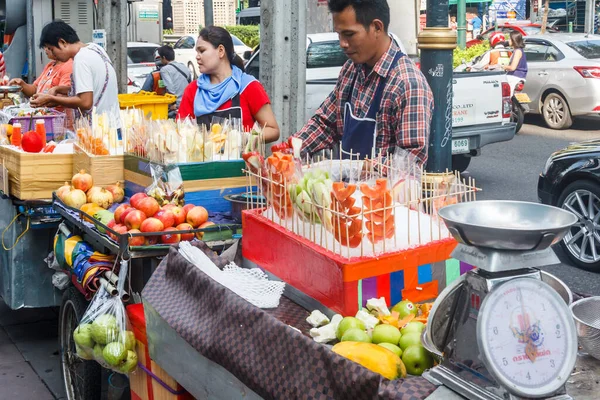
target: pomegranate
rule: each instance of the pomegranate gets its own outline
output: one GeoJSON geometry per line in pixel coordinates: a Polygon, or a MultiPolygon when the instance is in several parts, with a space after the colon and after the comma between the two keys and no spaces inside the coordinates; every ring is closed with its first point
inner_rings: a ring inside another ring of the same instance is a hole
{"type": "Polygon", "coordinates": [[[78,209],[86,203],[86,197],[85,193],[81,190],[77,189],[73,189],[66,194],[63,201],[67,206],[78,209]]]}
{"type": "Polygon", "coordinates": [[[72,184],[74,188],[87,192],[93,185],[93,177],[84,170],[82,170],[78,173],[72,177],[72,184]]]}
{"type": "Polygon", "coordinates": [[[123,201],[124,197],[124,190],[120,182],[118,182],[114,185],[110,185],[105,188],[107,190],[111,193],[113,197],[113,201],[116,203],[120,203],[123,201]]]}
{"type": "Polygon", "coordinates": [[[91,189],[88,195],[88,201],[97,204],[104,209],[108,209],[113,203],[113,198],[111,193],[103,188],[98,189],[93,191],[91,189]]]}
{"type": "Polygon", "coordinates": [[[98,186],[92,186],[86,193],[87,199],[89,203],[93,203],[93,201],[91,199],[92,195],[94,194],[102,188],[98,186]]]}
{"type": "Polygon", "coordinates": [[[61,186],[56,192],[57,197],[62,201],[64,201],[64,199],[65,195],[73,189],[69,182],[65,182],[65,185],[61,186]]]}
{"type": "Polygon", "coordinates": [[[23,136],[21,140],[21,145],[22,149],[26,152],[33,153],[37,153],[41,152],[44,147],[46,143],[42,141],[41,137],[34,131],[27,131],[23,136]]]}

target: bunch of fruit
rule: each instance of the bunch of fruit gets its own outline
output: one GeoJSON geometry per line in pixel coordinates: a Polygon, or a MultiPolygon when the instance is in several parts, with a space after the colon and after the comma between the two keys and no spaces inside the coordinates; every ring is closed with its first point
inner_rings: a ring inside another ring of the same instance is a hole
{"type": "MultiPolygon", "coordinates": [[[[136,246],[153,245],[158,243],[169,244],[179,243],[181,241],[191,241],[196,237],[201,240],[204,233],[178,233],[182,231],[187,231],[199,228],[206,228],[215,224],[208,221],[208,212],[204,207],[187,204],[183,208],[170,203],[161,207],[157,200],[143,193],[137,193],[131,197],[129,204],[122,204],[117,207],[112,218],[105,225],[120,234],[163,232],[161,235],[147,236],[137,236],[129,238],[129,246],[136,246]]],[[[112,239],[116,241],[116,236],[109,234],[112,239]]]]}
{"type": "MultiPolygon", "coordinates": [[[[68,206],[73,208],[80,209],[87,204],[94,204],[102,209],[107,210],[114,203],[118,203],[124,200],[124,190],[119,182],[114,185],[110,185],[104,188],[93,185],[93,177],[84,170],[82,170],[73,176],[70,184],[66,181],[64,186],[60,187],[56,192],[57,197],[68,206]]],[[[93,216],[95,213],[83,210],[87,213],[93,216]]]]}
{"type": "Polygon", "coordinates": [[[118,322],[114,315],[108,314],[102,314],[89,323],[80,324],[73,332],[73,336],[76,346],[76,352],[79,357],[85,360],[95,360],[103,366],[124,374],[128,374],[134,371],[137,367],[138,359],[135,349],[136,345],[136,339],[133,332],[119,329],[118,322]]]}
{"type": "Polygon", "coordinates": [[[432,356],[422,345],[421,336],[432,303],[416,305],[407,300],[401,301],[389,311],[383,297],[379,299],[370,299],[367,303],[367,308],[359,310],[355,317],[343,317],[339,314],[334,316],[331,320],[318,311],[314,311],[306,320],[314,326],[309,333],[314,340],[321,343],[340,341],[333,347],[333,351],[389,379],[403,378],[407,374],[419,376],[426,370],[432,367],[434,362],[432,356]]]}

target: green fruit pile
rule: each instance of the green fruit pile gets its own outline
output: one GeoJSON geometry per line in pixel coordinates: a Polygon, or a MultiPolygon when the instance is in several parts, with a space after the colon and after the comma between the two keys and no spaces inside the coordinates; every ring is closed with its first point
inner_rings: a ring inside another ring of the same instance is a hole
{"type": "Polygon", "coordinates": [[[133,332],[125,330],[121,331],[118,326],[117,320],[114,315],[104,314],[97,317],[93,322],[79,325],[73,332],[73,338],[75,342],[77,355],[84,360],[95,360],[102,365],[124,374],[128,374],[132,372],[136,369],[138,361],[137,355],[135,351],[136,341],[133,332]]]}

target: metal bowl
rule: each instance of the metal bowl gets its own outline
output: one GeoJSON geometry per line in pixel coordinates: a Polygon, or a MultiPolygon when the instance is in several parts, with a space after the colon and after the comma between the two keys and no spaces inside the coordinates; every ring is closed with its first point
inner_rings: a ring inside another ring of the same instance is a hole
{"type": "Polygon", "coordinates": [[[573,301],[573,296],[572,292],[568,286],[561,280],[555,276],[544,271],[540,271],[541,273],[541,280],[553,288],[561,297],[565,302],[567,306],[571,305],[573,301]]]}
{"type": "Polygon", "coordinates": [[[585,351],[595,358],[600,360],[600,296],[596,296],[579,300],[573,303],[570,308],[576,326],[579,342],[585,351]]]}
{"type": "Polygon", "coordinates": [[[225,195],[223,198],[231,203],[231,214],[233,219],[237,222],[241,223],[242,219],[241,215],[243,210],[250,208],[261,208],[266,206],[266,199],[262,196],[254,192],[248,192],[244,193],[231,195],[225,195]]]}
{"type": "Polygon", "coordinates": [[[524,251],[543,250],[560,241],[571,226],[578,221],[577,217],[570,212],[559,208],[536,203],[513,201],[476,201],[456,204],[447,206],[439,210],[439,215],[445,222],[448,229],[456,240],[469,246],[484,247],[500,250],[517,250],[524,251]]]}

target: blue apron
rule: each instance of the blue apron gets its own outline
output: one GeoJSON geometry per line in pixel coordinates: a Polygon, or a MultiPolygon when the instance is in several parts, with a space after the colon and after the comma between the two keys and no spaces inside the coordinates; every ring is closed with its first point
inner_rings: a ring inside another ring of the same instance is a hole
{"type": "MultiPolygon", "coordinates": [[[[354,116],[350,102],[358,74],[358,71],[355,76],[348,100],[344,104],[344,128],[342,138],[342,158],[349,159],[352,152],[352,158],[364,159],[368,157],[375,158],[375,148],[377,132],[377,124],[376,117],[380,109],[382,99],[387,79],[381,79],[378,85],[373,99],[366,116],[362,119],[354,116]]],[[[400,58],[404,55],[399,49],[389,69],[394,67],[400,58]]]]}

